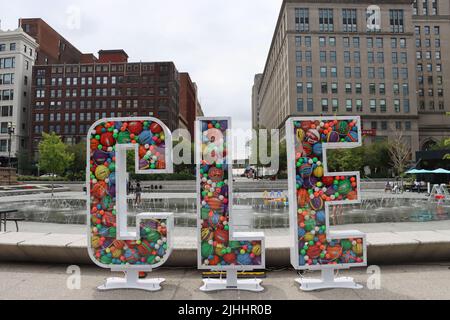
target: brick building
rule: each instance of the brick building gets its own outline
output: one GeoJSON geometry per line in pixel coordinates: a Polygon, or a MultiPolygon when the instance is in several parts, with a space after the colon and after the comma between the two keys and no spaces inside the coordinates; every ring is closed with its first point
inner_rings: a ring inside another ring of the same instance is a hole
{"type": "Polygon", "coordinates": [[[44,21],[40,18],[19,18],[19,26],[28,34],[35,39],[39,46],[37,53],[35,65],[73,63],[79,63],[84,55],[74,46],[44,21]]]}
{"type": "Polygon", "coordinates": [[[92,55],[82,55],[83,62],[72,64],[56,64],[35,66],[33,72],[31,125],[30,140],[30,150],[34,155],[43,132],[54,132],[61,136],[66,143],[75,144],[85,139],[88,130],[92,123],[99,119],[109,117],[142,116],[155,116],[162,120],[172,131],[179,127],[179,104],[180,76],[173,62],[144,62],[134,63],[128,62],[128,55],[122,50],[100,50],[98,60],[92,55]]]}
{"type": "Polygon", "coordinates": [[[194,134],[194,124],[197,116],[197,89],[196,85],[192,81],[188,73],[180,73],[180,128],[184,128],[188,130],[193,138],[194,134]]]}

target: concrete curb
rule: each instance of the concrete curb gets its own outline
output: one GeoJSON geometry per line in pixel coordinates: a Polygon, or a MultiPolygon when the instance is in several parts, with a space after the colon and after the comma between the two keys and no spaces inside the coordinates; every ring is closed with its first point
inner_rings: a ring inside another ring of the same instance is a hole
{"type": "MultiPolygon", "coordinates": [[[[92,263],[87,253],[86,235],[76,235],[49,233],[24,233],[2,232],[0,236],[0,261],[5,262],[58,263],[83,265],[92,263]]],[[[369,265],[384,265],[404,263],[450,261],[450,230],[399,232],[371,233],[367,234],[368,244],[368,259],[369,265]]],[[[195,239],[187,237],[176,237],[174,250],[166,266],[173,267],[191,267],[196,265],[197,261],[196,254],[195,239]]],[[[289,248],[285,244],[289,242],[287,237],[268,237],[266,248],[266,264],[268,268],[286,266],[290,265],[289,248]]]]}

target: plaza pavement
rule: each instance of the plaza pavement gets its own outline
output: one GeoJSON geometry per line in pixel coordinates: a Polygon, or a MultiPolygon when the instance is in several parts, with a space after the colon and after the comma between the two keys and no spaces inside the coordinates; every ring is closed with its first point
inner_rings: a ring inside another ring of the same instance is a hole
{"type": "MultiPolygon", "coordinates": [[[[258,293],[253,293],[241,291],[226,291],[210,293],[203,293],[198,289],[202,284],[200,272],[194,269],[160,269],[151,274],[152,277],[166,277],[166,282],[163,286],[163,290],[157,293],[151,293],[133,290],[121,290],[105,292],[100,292],[95,288],[102,284],[105,278],[112,276],[111,272],[92,266],[81,266],[81,290],[68,290],[67,283],[69,276],[66,272],[68,265],[28,264],[14,264],[0,263],[0,299],[41,299],[52,300],[56,299],[69,300],[150,300],[156,299],[171,300],[321,300],[370,300],[387,299],[418,300],[437,299],[446,300],[450,299],[450,263],[411,265],[381,266],[380,289],[369,290],[367,284],[370,276],[365,269],[353,269],[349,271],[341,271],[339,276],[351,276],[365,288],[361,290],[335,289],[307,293],[300,291],[294,280],[297,276],[293,270],[282,270],[267,272],[267,278],[263,280],[264,292],[258,293]]],[[[318,277],[319,273],[307,273],[306,277],[318,277]]],[[[120,273],[113,276],[121,276],[120,273]]]]}

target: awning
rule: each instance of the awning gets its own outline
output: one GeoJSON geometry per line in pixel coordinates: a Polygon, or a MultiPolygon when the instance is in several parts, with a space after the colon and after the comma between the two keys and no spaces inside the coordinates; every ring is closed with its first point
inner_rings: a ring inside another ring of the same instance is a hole
{"type": "Polygon", "coordinates": [[[431,170],[426,170],[422,169],[420,170],[416,169],[412,169],[406,172],[406,174],[450,174],[450,171],[440,168],[441,169],[431,170]]]}

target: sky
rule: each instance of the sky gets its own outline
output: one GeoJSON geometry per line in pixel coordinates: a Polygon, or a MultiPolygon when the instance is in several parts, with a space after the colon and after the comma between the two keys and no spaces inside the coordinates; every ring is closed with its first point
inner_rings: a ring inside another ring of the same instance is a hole
{"type": "MultiPolygon", "coordinates": [[[[156,0],[82,0],[74,1],[58,0],[17,0],[3,2],[0,16],[2,30],[17,28],[18,17],[29,18],[41,17],[81,51],[97,53],[101,49],[116,49],[123,48],[128,54],[131,62],[142,61],[174,61],[179,71],[189,72],[193,81],[197,83],[199,90],[199,97],[206,116],[232,116],[234,128],[246,130],[251,128],[251,93],[254,75],[263,71],[282,0],[172,0],[168,1],[156,0]]],[[[243,156],[242,141],[236,147],[239,157],[243,156]]]]}

